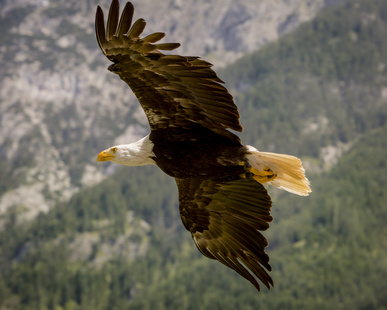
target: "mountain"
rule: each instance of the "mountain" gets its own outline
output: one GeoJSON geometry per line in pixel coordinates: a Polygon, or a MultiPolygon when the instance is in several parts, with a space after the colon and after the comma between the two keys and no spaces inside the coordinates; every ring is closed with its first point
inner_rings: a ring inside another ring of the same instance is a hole
{"type": "MultiPolygon", "coordinates": [[[[0,138],[0,227],[6,218],[16,207],[20,222],[36,217],[41,212],[48,212],[57,202],[67,200],[82,187],[100,182],[114,167],[102,168],[96,166],[96,154],[107,146],[116,143],[132,141],[147,133],[147,122],[133,95],[122,82],[105,69],[109,64],[98,48],[94,33],[94,16],[97,4],[102,5],[107,11],[110,1],[99,2],[90,0],[78,1],[74,0],[62,1],[2,0],[0,11],[0,24],[2,32],[0,39],[0,130],[2,134],[0,138]]],[[[168,40],[183,43],[178,53],[205,56],[219,64],[225,64],[247,52],[254,50],[292,29],[302,22],[311,18],[322,8],[338,1],[307,0],[277,1],[246,1],[216,0],[185,1],[173,0],[156,2],[149,0],[135,2],[135,18],[143,17],[148,21],[147,32],[166,31],[168,40]]]]}
{"type": "MultiPolygon", "coordinates": [[[[220,75],[234,95],[240,110],[245,131],[242,135],[243,141],[265,150],[301,155],[312,183],[313,192],[307,199],[272,189],[274,220],[266,234],[270,243],[268,250],[273,268],[274,289],[257,293],[249,283],[220,264],[202,257],[181,224],[178,213],[176,184],[155,167],[122,167],[115,172],[107,168],[109,174],[101,183],[93,173],[96,183],[71,194],[68,200],[58,202],[47,213],[40,213],[32,220],[21,223],[24,206],[16,205],[2,216],[4,233],[0,235],[0,308],[9,309],[297,309],[385,309],[387,284],[386,264],[387,244],[385,223],[387,216],[386,201],[387,103],[386,86],[387,43],[385,32],[387,25],[387,3],[383,0],[353,0],[326,9],[314,18],[254,52],[249,53],[220,71],[220,75]]],[[[117,127],[106,117],[104,122],[93,124],[104,142],[96,138],[94,143],[109,143],[108,127],[113,140],[126,129],[117,127]]],[[[0,168],[1,188],[7,194],[14,187],[5,180],[17,183],[22,172],[15,174],[3,161],[0,168]]],[[[84,147],[73,140],[66,144],[64,140],[72,135],[82,138],[81,131],[60,136],[73,158],[80,158],[84,147]]],[[[132,117],[140,132],[144,127],[138,117],[132,117]]],[[[52,123],[58,125],[64,119],[57,117],[52,123]]]]}

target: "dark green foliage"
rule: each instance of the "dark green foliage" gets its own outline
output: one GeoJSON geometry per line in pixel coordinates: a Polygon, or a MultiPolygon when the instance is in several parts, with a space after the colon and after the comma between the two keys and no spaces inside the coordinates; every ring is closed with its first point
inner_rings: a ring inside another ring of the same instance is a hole
{"type": "MultiPolygon", "coordinates": [[[[121,168],[98,186],[86,189],[29,224],[17,225],[16,212],[3,217],[4,229],[0,236],[0,308],[16,309],[229,309],[387,309],[387,229],[385,224],[387,220],[387,125],[386,70],[387,62],[387,2],[383,0],[351,1],[328,10],[293,33],[230,66],[221,75],[236,92],[245,131],[243,140],[265,150],[307,155],[310,169],[308,175],[312,182],[313,194],[306,199],[272,189],[274,220],[266,234],[270,243],[268,250],[271,260],[275,285],[271,291],[263,290],[259,295],[250,283],[217,262],[206,259],[200,255],[179,219],[177,190],[173,180],[154,167],[121,168]],[[346,143],[349,148],[331,169],[317,169],[321,162],[321,147],[346,143]],[[112,251],[123,237],[130,251],[112,251]],[[83,236],[89,242],[74,248],[78,239],[83,236]],[[81,249],[91,243],[90,249],[83,257],[81,249]],[[100,259],[111,253],[115,255],[98,264],[100,259]],[[134,219],[128,221],[128,214],[132,214],[134,219]],[[144,245],[145,251],[138,251],[144,245]]],[[[5,191],[10,187],[5,180],[16,182],[11,170],[0,164],[0,190],[5,191]]]]}

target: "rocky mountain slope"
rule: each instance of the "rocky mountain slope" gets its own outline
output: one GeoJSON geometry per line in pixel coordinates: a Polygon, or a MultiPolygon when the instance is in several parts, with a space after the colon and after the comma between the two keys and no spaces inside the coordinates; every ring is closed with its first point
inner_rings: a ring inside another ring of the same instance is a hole
{"type": "MultiPolygon", "coordinates": [[[[15,207],[20,220],[33,217],[41,211],[47,211],[58,201],[69,198],[81,187],[99,182],[113,167],[103,168],[96,166],[95,157],[98,151],[111,144],[132,141],[146,132],[147,122],[134,97],[124,84],[106,70],[108,62],[98,49],[94,35],[94,13],[98,3],[107,11],[110,1],[95,1],[3,0],[0,10],[0,65],[2,69],[0,73],[0,222],[15,207]]],[[[260,0],[236,1],[212,0],[189,1],[173,0],[156,2],[149,0],[134,2],[136,17],[144,17],[149,24],[145,32],[162,31],[167,32],[167,41],[183,43],[178,53],[193,55],[204,55],[219,67],[275,39],[304,21],[310,19],[323,7],[340,1],[307,0],[277,1],[260,0]]]]}

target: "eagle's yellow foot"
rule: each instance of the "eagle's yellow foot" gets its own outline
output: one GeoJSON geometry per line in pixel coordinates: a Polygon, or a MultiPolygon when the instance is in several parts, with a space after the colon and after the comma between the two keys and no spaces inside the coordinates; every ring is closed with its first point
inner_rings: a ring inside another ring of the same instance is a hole
{"type": "Polygon", "coordinates": [[[275,179],[277,175],[268,167],[265,167],[262,172],[252,167],[251,170],[251,171],[253,174],[254,175],[253,178],[260,183],[263,183],[271,181],[275,179]]]}

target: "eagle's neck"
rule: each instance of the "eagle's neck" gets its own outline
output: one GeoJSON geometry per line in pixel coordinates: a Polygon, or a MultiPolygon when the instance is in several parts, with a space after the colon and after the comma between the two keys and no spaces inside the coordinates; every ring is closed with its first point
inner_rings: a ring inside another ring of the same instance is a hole
{"type": "Polygon", "coordinates": [[[130,144],[122,145],[117,146],[120,152],[120,156],[117,156],[113,161],[119,164],[130,166],[155,165],[153,149],[153,142],[149,139],[149,135],[148,135],[136,142],[130,144]]]}

